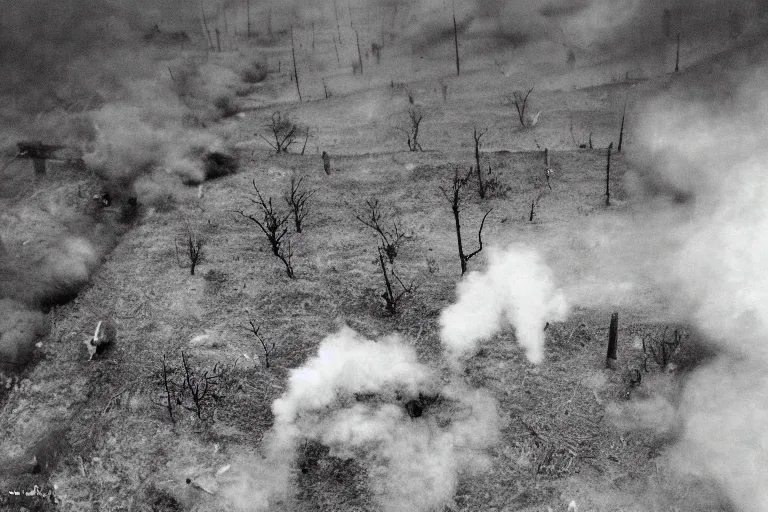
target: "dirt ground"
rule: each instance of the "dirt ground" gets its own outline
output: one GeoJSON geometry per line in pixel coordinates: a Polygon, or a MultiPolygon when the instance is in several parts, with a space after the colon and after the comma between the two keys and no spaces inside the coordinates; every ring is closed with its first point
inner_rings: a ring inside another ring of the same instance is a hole
{"type": "MultiPolygon", "coordinates": [[[[595,298],[546,330],[546,357],[541,366],[528,363],[510,328],[486,341],[467,364],[464,380],[489,391],[499,405],[502,438],[490,451],[491,464],[482,475],[461,477],[454,499],[445,511],[564,511],[573,500],[581,511],[727,511],[727,504],[710,482],[677,477],[665,454],[676,432],[623,428],[622,406],[659,391],[673,397],[686,378],[685,361],[703,358],[695,334],[676,324],[657,285],[594,263],[606,243],[621,257],[621,224],[644,210],[632,192],[635,160],[617,151],[612,154],[612,206],[605,206],[606,145],[617,140],[622,107],[635,116],[640,100],[675,79],[664,75],[628,80],[608,65],[592,75],[604,83],[584,83],[595,62],[569,70],[554,57],[550,67],[508,75],[488,58],[470,62],[460,77],[453,76],[441,54],[418,59],[385,50],[379,66],[369,58],[362,78],[345,67],[326,80],[333,95],[325,100],[320,77],[336,60],[326,45],[324,57],[300,62],[306,101],[299,103],[286,73],[286,47],[272,49],[283,71],[269,76],[264,94],[254,91],[244,112],[209,129],[227,136],[241,164],[238,173],[192,188],[178,188],[168,209],[144,208],[140,220],[120,237],[87,287],[72,301],[49,311],[50,331],[37,348],[37,361],[5,395],[0,418],[0,506],[9,510],[118,511],[157,510],[219,510],[215,494],[205,490],[205,479],[241,454],[258,452],[273,420],[270,404],[285,391],[288,373],[314,354],[320,341],[345,323],[369,338],[398,332],[424,362],[441,368],[438,313],[454,301],[460,272],[451,207],[440,191],[456,172],[474,164],[472,128],[487,129],[481,152],[482,167],[490,166],[504,193],[482,201],[472,193],[462,214],[466,243],[473,248],[479,219],[491,208],[482,237],[486,246],[529,245],[544,254],[567,289],[595,298]],[[289,279],[257,226],[237,211],[254,212],[254,187],[281,206],[291,176],[305,176],[305,185],[314,191],[303,233],[293,236],[295,279],[289,279]],[[385,312],[375,235],[354,218],[368,198],[376,198],[410,233],[397,260],[400,273],[418,285],[393,316],[385,312]],[[181,365],[182,351],[198,369],[229,366],[226,389],[207,420],[179,407],[173,424],[163,403],[162,364],[181,365]],[[270,116],[278,110],[311,128],[305,153],[273,154],[262,139],[270,116]],[[642,338],[659,337],[666,327],[687,332],[685,348],[674,355],[679,370],[669,373],[643,351],[642,338]],[[204,254],[194,276],[179,266],[175,243],[189,226],[204,238],[204,254]],[[113,349],[89,362],[85,343],[100,320],[114,323],[117,333],[113,349]],[[505,96],[532,85],[530,110],[542,113],[535,127],[521,127],[505,96]],[[404,132],[410,90],[424,117],[420,139],[424,152],[408,152],[404,132]],[[612,312],[619,312],[619,360],[614,370],[604,368],[609,323],[612,312]],[[247,328],[249,319],[262,326],[262,334],[276,346],[267,366],[263,351],[247,328]],[[58,505],[41,496],[15,496],[7,492],[34,488],[55,493],[58,505]],[[319,153],[330,153],[333,171],[326,177],[319,153]],[[553,173],[547,185],[544,149],[548,147],[553,173]],[[440,82],[449,84],[444,102],[440,82]]],[[[295,495],[273,510],[374,510],[362,465],[322,454],[307,473],[294,469],[295,495]]],[[[13,185],[26,195],[3,198],[6,238],[18,239],[40,219],[22,214],[45,202],[45,190],[72,197],[92,183],[65,166],[52,167],[36,194],[32,182],[13,185]]],[[[470,271],[485,268],[484,251],[469,262],[470,271]]],[[[631,120],[623,143],[631,148],[633,133],[631,120]]],[[[16,167],[17,180],[30,169],[16,167]]]]}

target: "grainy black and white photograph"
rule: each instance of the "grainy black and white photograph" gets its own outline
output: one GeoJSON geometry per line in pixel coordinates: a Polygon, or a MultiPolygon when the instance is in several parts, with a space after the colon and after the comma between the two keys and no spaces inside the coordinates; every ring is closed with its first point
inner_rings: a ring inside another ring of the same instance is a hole
{"type": "Polygon", "coordinates": [[[0,511],[35,512],[767,512],[768,495],[768,0],[0,0],[0,511]]]}

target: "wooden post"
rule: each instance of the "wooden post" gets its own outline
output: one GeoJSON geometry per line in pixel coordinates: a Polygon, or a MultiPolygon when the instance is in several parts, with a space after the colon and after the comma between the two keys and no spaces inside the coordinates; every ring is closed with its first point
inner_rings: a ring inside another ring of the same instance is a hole
{"type": "Polygon", "coordinates": [[[334,37],[333,41],[334,43],[334,47],[337,59],[337,63],[340,68],[340,60],[338,51],[338,47],[336,43],[336,39],[334,37]]]}
{"type": "Polygon", "coordinates": [[[361,76],[363,73],[363,65],[360,47],[359,39],[359,35],[358,31],[355,31],[357,43],[357,47],[359,59],[359,65],[361,76]]]}
{"type": "Polygon", "coordinates": [[[620,128],[620,135],[617,150],[620,153],[622,149],[623,137],[624,128],[625,124],[626,109],[627,105],[627,99],[625,99],[625,101],[623,111],[620,128]]]}
{"type": "Polygon", "coordinates": [[[201,0],[200,3],[202,20],[205,33],[206,33],[207,39],[209,43],[209,48],[213,50],[213,43],[211,37],[210,31],[208,27],[207,20],[205,12],[203,0],[201,0]]]}
{"type": "Polygon", "coordinates": [[[606,199],[606,206],[610,206],[610,170],[611,158],[613,143],[611,142],[608,147],[607,153],[606,176],[606,189],[605,193],[606,199]]]}
{"type": "Polygon", "coordinates": [[[680,47],[680,42],[681,36],[680,32],[678,32],[676,37],[677,41],[676,53],[675,72],[679,72],[679,67],[680,47]]]}
{"type": "MultiPolygon", "coordinates": [[[[337,26],[338,37],[339,39],[339,44],[341,44],[341,36],[339,22],[338,9],[337,4],[337,0],[334,0],[334,9],[337,26]]],[[[338,49],[337,51],[337,61],[338,59],[338,49]]]]}
{"type": "Polygon", "coordinates": [[[294,71],[294,75],[298,94],[300,102],[302,101],[301,93],[300,91],[299,80],[297,72],[297,66],[295,56],[295,47],[293,33],[293,28],[291,24],[291,31],[292,53],[294,71]]]}
{"type": "Polygon", "coordinates": [[[614,312],[611,317],[609,332],[609,339],[606,358],[606,368],[614,370],[617,365],[617,347],[618,325],[618,312],[614,312]]]}
{"type": "Polygon", "coordinates": [[[218,52],[221,52],[220,33],[218,26],[215,30],[216,39],[217,49],[218,52]]]}
{"type": "Polygon", "coordinates": [[[454,37],[455,49],[456,63],[456,67],[457,75],[460,75],[460,62],[458,45],[457,28],[457,24],[455,14],[455,2],[454,0],[453,9],[453,19],[454,37]]]}
{"type": "Polygon", "coordinates": [[[250,0],[246,0],[247,23],[247,38],[250,39],[251,35],[251,27],[250,6],[250,0]]]}
{"type": "Polygon", "coordinates": [[[312,22],[312,51],[314,54],[315,50],[315,24],[316,23],[312,22]]]}

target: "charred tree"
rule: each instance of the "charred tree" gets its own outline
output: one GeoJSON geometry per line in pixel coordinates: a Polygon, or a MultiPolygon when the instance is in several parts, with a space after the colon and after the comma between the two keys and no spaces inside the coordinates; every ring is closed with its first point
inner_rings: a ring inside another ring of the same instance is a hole
{"type": "Polygon", "coordinates": [[[614,312],[611,317],[609,332],[609,338],[606,359],[606,368],[615,369],[617,364],[617,349],[618,327],[618,312],[614,312]]]}
{"type": "Polygon", "coordinates": [[[456,17],[455,12],[455,0],[453,6],[453,20],[454,40],[455,52],[456,68],[457,76],[460,75],[460,62],[458,42],[457,27],[456,17]]]}
{"type": "Polygon", "coordinates": [[[487,211],[483,217],[478,232],[478,249],[468,254],[465,253],[462,239],[460,215],[463,205],[463,189],[470,182],[472,171],[471,169],[465,176],[461,176],[457,168],[451,183],[451,189],[439,188],[450,204],[454,218],[457,241],[457,245],[462,275],[467,271],[467,262],[473,257],[482,251],[483,245],[482,236],[482,232],[486,218],[491,213],[492,209],[487,211]]]}
{"type": "Polygon", "coordinates": [[[605,192],[606,202],[606,206],[610,206],[610,171],[612,151],[613,147],[612,141],[607,148],[606,174],[605,192]]]}
{"type": "Polygon", "coordinates": [[[297,67],[295,53],[295,46],[293,34],[293,27],[292,24],[290,29],[291,33],[292,53],[293,64],[295,81],[298,95],[301,103],[302,99],[300,90],[299,79],[297,71],[297,67]]]}
{"type": "Polygon", "coordinates": [[[473,130],[474,146],[476,166],[476,174],[478,182],[478,192],[481,199],[485,199],[486,193],[485,186],[483,180],[481,168],[480,163],[480,153],[479,151],[481,143],[480,141],[483,135],[487,134],[487,129],[483,130],[480,133],[475,126],[473,130]]]}

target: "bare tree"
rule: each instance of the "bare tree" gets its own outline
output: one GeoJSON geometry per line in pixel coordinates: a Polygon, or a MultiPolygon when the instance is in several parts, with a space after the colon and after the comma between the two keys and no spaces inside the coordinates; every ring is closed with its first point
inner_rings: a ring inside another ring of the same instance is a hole
{"type": "Polygon", "coordinates": [[[455,12],[455,0],[454,0],[453,5],[453,21],[454,41],[455,51],[456,65],[456,69],[457,75],[460,75],[460,63],[458,42],[457,27],[456,17],[455,12]]]}
{"type": "Polygon", "coordinates": [[[487,129],[478,132],[477,127],[473,127],[474,148],[475,147],[476,174],[478,182],[478,190],[480,198],[483,199],[485,198],[485,190],[480,163],[480,154],[479,150],[481,145],[480,141],[483,135],[487,134],[487,129]]]}
{"type": "Polygon", "coordinates": [[[192,399],[193,407],[184,406],[189,410],[193,410],[196,414],[198,419],[202,419],[203,409],[207,405],[212,401],[219,400],[214,389],[219,383],[220,375],[217,362],[211,370],[206,370],[201,374],[190,366],[189,362],[184,352],[182,350],[182,362],[184,373],[184,381],[182,394],[188,391],[192,399]]]}
{"type": "Polygon", "coordinates": [[[408,236],[396,218],[391,221],[391,229],[387,227],[388,222],[384,221],[384,214],[378,200],[374,198],[366,200],[365,206],[362,211],[356,214],[356,219],[376,232],[379,238],[379,244],[391,265],[398,254],[401,244],[408,239],[408,236]]]}
{"type": "Polygon", "coordinates": [[[606,206],[610,206],[610,172],[611,160],[613,145],[612,141],[607,148],[606,172],[605,187],[605,195],[606,199],[605,202],[606,206]]]}
{"type": "Polygon", "coordinates": [[[482,237],[482,232],[486,218],[492,210],[488,210],[483,217],[478,232],[478,249],[465,255],[461,233],[460,215],[463,205],[463,189],[469,182],[471,178],[472,169],[465,175],[461,175],[457,168],[451,183],[451,189],[440,187],[441,192],[450,203],[454,217],[458,248],[458,253],[460,260],[462,276],[466,272],[467,268],[467,262],[473,257],[482,251],[483,246],[482,237]]]}
{"type": "Polygon", "coordinates": [[[421,111],[418,107],[413,106],[408,109],[409,122],[410,122],[408,131],[401,128],[399,129],[407,134],[407,144],[410,151],[423,151],[418,139],[420,124],[423,118],[421,111]]]}
{"type": "Polygon", "coordinates": [[[243,327],[253,334],[262,347],[264,354],[265,368],[270,368],[270,358],[276,351],[276,344],[273,340],[271,343],[265,340],[265,339],[260,333],[261,326],[259,325],[257,326],[253,321],[249,319],[249,323],[250,327],[243,327]]]}
{"type": "Polygon", "coordinates": [[[526,121],[525,114],[527,106],[528,97],[534,88],[532,87],[525,92],[521,91],[515,91],[511,98],[507,97],[507,102],[514,105],[518,114],[520,124],[524,127],[526,126],[526,121]]]}
{"type": "Polygon", "coordinates": [[[407,294],[412,293],[415,289],[415,279],[407,286],[396,273],[392,259],[388,265],[384,258],[388,256],[385,249],[381,244],[378,249],[378,257],[385,285],[385,291],[381,295],[386,304],[386,310],[393,315],[397,313],[398,305],[403,297],[407,294]],[[401,291],[395,292],[395,282],[399,285],[401,291]]]}
{"type": "Polygon", "coordinates": [[[292,51],[292,56],[294,72],[295,82],[300,103],[302,100],[299,83],[299,79],[297,71],[297,67],[295,53],[295,47],[293,33],[293,27],[291,24],[290,31],[291,35],[292,51]]]}
{"type": "Polygon", "coordinates": [[[289,120],[287,116],[283,116],[280,112],[274,112],[271,117],[271,121],[269,127],[273,137],[274,143],[259,133],[259,136],[267,142],[278,154],[287,152],[289,147],[295,142],[299,132],[299,127],[289,120]]]}
{"type": "Polygon", "coordinates": [[[262,231],[269,241],[273,254],[281,260],[286,268],[286,272],[289,278],[294,278],[294,270],[292,264],[292,259],[293,253],[288,232],[287,223],[292,214],[291,210],[286,213],[275,210],[271,197],[265,200],[260,193],[255,183],[255,178],[252,183],[256,193],[256,198],[251,197],[250,199],[259,209],[262,217],[260,218],[253,214],[247,214],[241,210],[235,212],[255,223],[262,231]]]}
{"type": "Polygon", "coordinates": [[[180,236],[175,240],[176,256],[177,264],[182,268],[190,268],[190,275],[194,275],[196,267],[203,254],[204,239],[199,234],[191,225],[187,224],[184,234],[180,236]],[[180,257],[179,244],[179,238],[183,238],[183,243],[186,247],[185,253],[189,262],[183,262],[180,257]]]}
{"type": "Polygon", "coordinates": [[[166,396],[166,407],[171,420],[175,425],[175,420],[173,412],[173,403],[172,396],[174,399],[175,388],[172,393],[173,383],[169,379],[169,375],[175,371],[167,366],[165,353],[162,360],[162,376],[163,384],[166,396]]]}
{"type": "Polygon", "coordinates": [[[672,357],[678,350],[683,341],[688,337],[688,333],[680,329],[673,329],[671,335],[668,340],[667,335],[670,329],[670,326],[665,326],[658,336],[651,334],[647,335],[642,338],[642,347],[645,355],[644,368],[648,372],[647,362],[650,355],[660,368],[666,368],[672,357]]]}
{"type": "Polygon", "coordinates": [[[309,211],[307,202],[316,191],[314,190],[307,190],[300,188],[304,179],[303,176],[297,180],[295,176],[290,177],[290,191],[284,198],[290,208],[293,215],[296,233],[302,233],[302,223],[309,211]]]}

